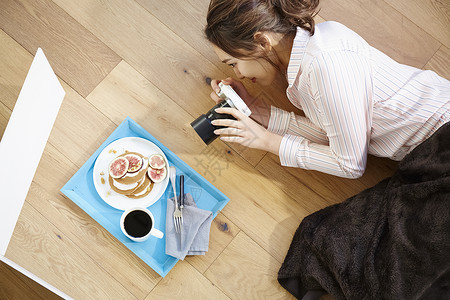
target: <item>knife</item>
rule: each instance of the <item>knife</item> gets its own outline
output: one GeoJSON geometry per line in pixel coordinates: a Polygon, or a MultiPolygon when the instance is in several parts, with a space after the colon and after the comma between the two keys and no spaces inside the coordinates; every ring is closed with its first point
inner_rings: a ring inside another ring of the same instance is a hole
{"type": "Polygon", "coordinates": [[[184,175],[180,175],[180,209],[183,209],[184,207],[184,175]]]}

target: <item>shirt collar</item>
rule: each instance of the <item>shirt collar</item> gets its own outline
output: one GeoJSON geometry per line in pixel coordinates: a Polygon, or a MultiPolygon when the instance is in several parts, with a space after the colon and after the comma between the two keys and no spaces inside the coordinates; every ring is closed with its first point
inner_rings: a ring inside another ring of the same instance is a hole
{"type": "Polygon", "coordinates": [[[293,45],[287,70],[287,79],[290,87],[292,86],[300,70],[301,63],[303,59],[307,44],[310,38],[310,32],[299,27],[298,26],[296,35],[293,42],[293,45]]]}

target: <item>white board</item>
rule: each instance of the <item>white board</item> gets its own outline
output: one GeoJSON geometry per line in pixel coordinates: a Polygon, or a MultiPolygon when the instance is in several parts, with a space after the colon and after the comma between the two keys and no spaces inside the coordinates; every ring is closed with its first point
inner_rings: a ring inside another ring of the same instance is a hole
{"type": "Polygon", "coordinates": [[[0,257],[5,255],[10,240],[33,178],[64,97],[65,92],[41,49],[39,48],[32,63],[0,143],[0,247],[0,257]]]}

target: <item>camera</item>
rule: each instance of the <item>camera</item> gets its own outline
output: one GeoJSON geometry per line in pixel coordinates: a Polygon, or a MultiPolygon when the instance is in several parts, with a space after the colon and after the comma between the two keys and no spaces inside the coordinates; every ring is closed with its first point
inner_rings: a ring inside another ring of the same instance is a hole
{"type": "Polygon", "coordinates": [[[218,108],[227,107],[236,108],[247,116],[251,116],[251,111],[240,97],[233,89],[230,85],[226,85],[221,82],[219,84],[220,91],[216,94],[223,99],[223,100],[218,103],[210,109],[207,113],[200,116],[191,123],[192,127],[207,145],[214,141],[218,136],[213,131],[219,128],[224,128],[221,126],[215,126],[211,124],[211,121],[218,119],[235,119],[234,117],[228,114],[220,114],[215,111],[218,108]]]}

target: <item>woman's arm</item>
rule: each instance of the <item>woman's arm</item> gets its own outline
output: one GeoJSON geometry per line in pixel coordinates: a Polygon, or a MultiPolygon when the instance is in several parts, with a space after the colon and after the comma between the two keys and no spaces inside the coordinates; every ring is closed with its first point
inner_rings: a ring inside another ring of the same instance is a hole
{"type": "Polygon", "coordinates": [[[280,160],[283,165],[317,170],[339,176],[350,178],[356,178],[362,175],[366,167],[367,155],[371,126],[371,101],[372,89],[371,66],[364,56],[350,51],[335,51],[337,52],[326,53],[313,60],[308,75],[313,100],[312,104],[324,127],[329,141],[329,145],[323,145],[288,134],[284,135],[280,148],[280,160]]]}
{"type": "Polygon", "coordinates": [[[268,130],[277,134],[282,135],[289,134],[303,137],[312,142],[324,145],[328,145],[328,138],[325,131],[324,131],[319,127],[311,122],[308,118],[301,116],[297,115],[292,112],[288,112],[276,107],[272,106],[271,111],[270,118],[268,126],[268,130]]]}

